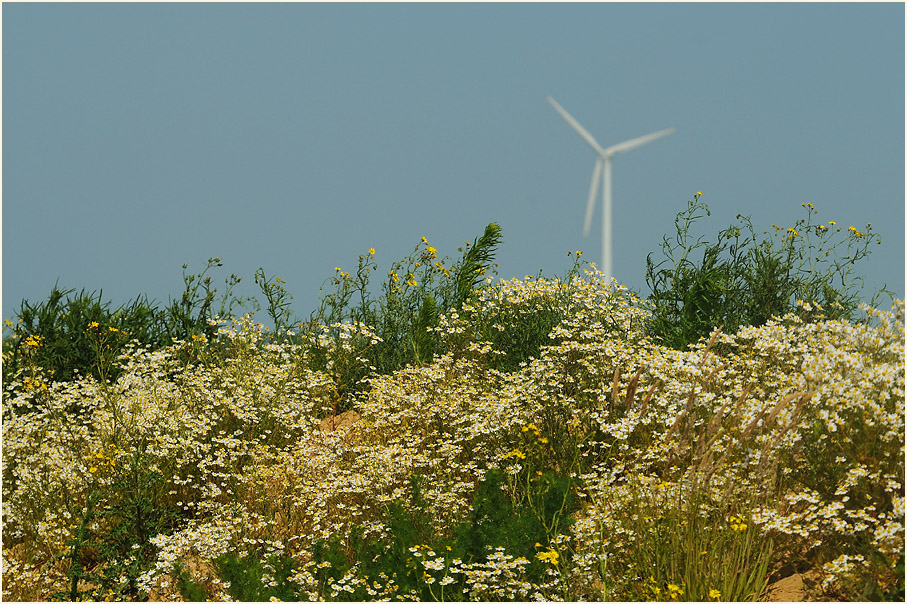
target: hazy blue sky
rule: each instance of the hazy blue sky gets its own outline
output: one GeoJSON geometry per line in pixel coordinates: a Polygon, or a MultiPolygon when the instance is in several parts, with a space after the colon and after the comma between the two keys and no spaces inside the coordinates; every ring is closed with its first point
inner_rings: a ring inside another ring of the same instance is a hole
{"type": "Polygon", "coordinates": [[[57,279],[61,286],[99,290],[119,304],[143,292],[162,302],[182,291],[181,265],[200,270],[209,256],[223,257],[217,280],[236,272],[251,287],[258,266],[286,280],[299,314],[308,315],[333,267],[354,268],[358,254],[373,246],[383,271],[427,236],[443,257],[479,234],[490,220],[503,226],[504,243],[498,257],[501,277],[562,273],[571,264],[566,252],[579,249],[599,261],[600,213],[588,240],[581,235],[594,154],[545,101],[551,94],[605,146],[673,126],[677,133],[614,158],[614,276],[632,287],[644,288],[645,258],[672,229],[674,216],[698,189],[714,213],[702,231],[714,234],[743,212],[762,230],[806,216],[800,203],[813,202],[821,220],[874,228],[884,239],[864,267],[868,285],[904,292],[905,124],[904,4],[177,4],[4,4],[2,8],[3,146],[3,316],[9,318],[22,299],[44,300],[57,279]]]}

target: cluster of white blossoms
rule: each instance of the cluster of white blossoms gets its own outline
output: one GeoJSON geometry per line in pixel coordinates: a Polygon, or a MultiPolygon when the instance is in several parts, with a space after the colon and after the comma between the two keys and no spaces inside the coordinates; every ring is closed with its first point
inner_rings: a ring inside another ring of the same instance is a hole
{"type": "MultiPolygon", "coordinates": [[[[135,522],[118,510],[140,502],[167,530],[140,536],[153,557],[137,579],[140,592],[178,599],[176,564],[213,597],[229,599],[230,587],[213,569],[222,554],[292,558],[295,567],[287,577],[301,599],[414,598],[416,592],[401,592],[392,574],[365,577],[351,547],[352,535],[389,544],[394,538],[386,513],[393,503],[427,518],[432,548],[409,550],[427,591],[445,599],[599,599],[610,587],[647,580],[640,570],[616,564],[635,541],[628,510],[643,492],[650,507],[670,506],[698,488],[729,532],[754,532],[775,540],[777,552],[825,550],[822,587],[835,590],[876,556],[893,560],[904,548],[904,307],[901,301],[889,313],[866,308],[867,322],[804,322],[792,315],[728,335],[719,331],[685,352],[664,348],[645,335],[649,312],[627,289],[590,270],[569,280],[530,278],[489,284],[468,306],[442,316],[435,330],[444,351],[430,362],[384,375],[370,373],[363,389],[340,396],[341,360],[368,368],[359,348],[379,342],[373,328],[355,323],[335,323],[316,342],[329,361],[316,367],[310,349],[300,344],[276,343],[246,317],[218,334],[219,356],[188,366],[180,354],[181,345],[153,352],[137,348],[122,359],[123,375],[113,384],[100,384],[89,378],[3,393],[4,595],[45,599],[69,589],[73,542],[89,544],[116,528],[137,533],[135,522]],[[514,505],[526,505],[543,475],[569,478],[576,501],[564,530],[553,526],[534,557],[490,543],[483,558],[465,562],[444,552],[474,508],[477,490],[490,471],[500,469],[508,477],[502,488],[514,505]],[[510,353],[490,333],[504,333],[553,318],[547,342],[512,371],[497,369],[496,360],[510,353]],[[351,556],[349,566],[324,579],[332,564],[318,554],[328,541],[351,556]],[[359,412],[358,421],[324,430],[324,416],[338,413],[340,403],[359,412]],[[731,515],[718,504],[731,499],[742,507],[731,515]],[[413,500],[413,477],[420,477],[419,502],[413,500]]],[[[667,584],[650,588],[677,595],[686,587],[667,584]]],[[[264,573],[265,586],[277,584],[275,573],[264,573]]]]}

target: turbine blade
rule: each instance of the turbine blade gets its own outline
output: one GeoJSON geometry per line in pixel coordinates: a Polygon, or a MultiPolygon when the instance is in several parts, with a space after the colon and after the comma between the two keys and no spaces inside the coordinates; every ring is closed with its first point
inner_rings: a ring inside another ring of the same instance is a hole
{"type": "Polygon", "coordinates": [[[669,128],[651,134],[636,138],[617,144],[605,149],[605,155],[611,155],[629,150],[645,144],[667,135],[672,134],[677,129],[673,128],[669,128]]]}
{"type": "Polygon", "coordinates": [[[607,153],[588,132],[565,110],[551,97],[546,97],[549,102],[567,122],[599,155],[604,155],[607,153]]]}
{"type": "Polygon", "coordinates": [[[603,161],[600,157],[596,163],[594,170],[591,184],[587,203],[584,227],[584,237],[588,237],[590,230],[592,216],[595,202],[595,198],[603,167],[603,161]]]}

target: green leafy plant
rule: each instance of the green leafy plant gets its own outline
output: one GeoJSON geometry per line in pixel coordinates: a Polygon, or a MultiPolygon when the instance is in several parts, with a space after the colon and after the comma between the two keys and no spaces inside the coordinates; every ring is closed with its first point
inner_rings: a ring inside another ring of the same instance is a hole
{"type": "Polygon", "coordinates": [[[269,555],[262,559],[254,553],[243,555],[228,553],[218,557],[216,563],[218,571],[223,580],[229,583],[228,593],[237,601],[260,602],[276,598],[282,601],[293,601],[298,599],[298,587],[288,580],[297,563],[291,558],[285,556],[269,555]]]}
{"type": "Polygon", "coordinates": [[[194,581],[182,562],[178,560],[174,565],[172,573],[176,583],[177,588],[184,601],[191,602],[196,602],[207,601],[207,591],[204,585],[194,581]]]}
{"type": "Polygon", "coordinates": [[[862,279],[853,274],[853,266],[871,253],[870,244],[882,242],[869,223],[864,233],[852,226],[845,232],[831,220],[827,225],[813,222],[817,212],[811,203],[802,204],[808,216],[787,229],[773,224],[774,232],[757,235],[749,217],[737,216],[740,223],[719,232],[715,243],[709,243],[701,236],[694,240],[691,231],[696,221],[711,214],[707,205],[699,201],[701,193],[697,193],[675,220],[676,234],[672,240],[665,236],[662,245],[664,260],[655,264],[650,253],[647,259],[646,280],[652,294],[649,299],[653,312],[650,334],[669,346],[680,349],[707,336],[715,326],[723,326],[726,333],[733,333],[743,325],[761,325],[773,317],[795,312],[817,319],[852,318],[859,303],[857,285],[862,286],[862,279]]]}
{"type": "Polygon", "coordinates": [[[462,306],[491,272],[496,249],[501,240],[500,226],[490,222],[482,236],[467,244],[462,258],[454,263],[448,258],[438,259],[437,250],[423,237],[410,256],[393,264],[377,298],[368,290],[372,274],[378,272],[374,249],[360,256],[355,274],[335,268],[336,275],[326,282],[334,288],[322,296],[320,306],[301,329],[300,339],[319,368],[329,368],[335,376],[338,400],[343,401],[334,411],[346,411],[349,397],[362,388],[364,379],[371,373],[388,374],[408,365],[430,362],[435,354],[440,352],[438,336],[432,332],[443,312],[462,306]],[[349,328],[357,325],[368,326],[367,334],[361,335],[361,330],[349,328]]]}
{"type": "Polygon", "coordinates": [[[423,363],[431,360],[438,351],[438,339],[429,329],[436,327],[441,313],[462,308],[491,272],[496,250],[501,241],[501,229],[496,223],[490,223],[482,235],[467,245],[460,260],[453,263],[448,259],[438,260],[436,250],[423,238],[424,250],[417,248],[409,259],[394,264],[383,286],[383,296],[374,311],[366,306],[360,320],[377,328],[377,334],[382,340],[371,357],[379,372],[389,372],[411,363],[423,363]]]}
{"type": "Polygon", "coordinates": [[[457,263],[453,271],[456,276],[456,286],[451,300],[445,300],[444,306],[448,308],[459,308],[469,299],[485,279],[495,259],[496,251],[502,240],[501,228],[495,223],[490,223],[486,228],[482,236],[476,239],[471,247],[467,243],[467,249],[459,263],[457,263]]]}
{"type": "Polygon", "coordinates": [[[115,379],[118,373],[112,362],[128,338],[133,338],[152,345],[163,345],[165,338],[157,321],[156,310],[146,297],[140,297],[111,311],[109,302],[102,301],[102,293],[88,293],[84,290],[73,296],[75,290],[61,289],[55,284],[46,301],[35,303],[23,300],[17,314],[17,322],[9,322],[12,333],[4,339],[4,381],[14,376],[18,370],[28,365],[42,368],[49,380],[63,381],[72,380],[78,375],[92,374],[99,379],[115,379]],[[98,327],[106,332],[101,343],[97,331],[89,327],[98,327]]]}
{"type": "Polygon", "coordinates": [[[199,273],[186,274],[187,264],[183,264],[183,273],[184,289],[180,298],[171,300],[162,312],[162,319],[168,343],[178,340],[191,340],[193,336],[202,336],[213,341],[216,331],[217,317],[225,317],[233,314],[235,308],[255,301],[251,298],[239,298],[233,295],[232,288],[240,282],[241,278],[233,274],[225,280],[226,289],[220,298],[219,307],[214,306],[217,299],[217,288],[212,286],[209,271],[213,268],[223,266],[220,257],[208,259],[206,267],[199,273]]]}
{"type": "MultiPolygon", "coordinates": [[[[46,301],[34,303],[24,299],[16,313],[16,321],[6,321],[11,333],[3,339],[4,383],[8,382],[22,367],[42,368],[47,380],[66,381],[74,379],[79,375],[92,375],[97,379],[115,381],[120,373],[116,360],[129,342],[135,341],[152,349],[159,349],[178,340],[187,340],[191,342],[215,341],[216,317],[255,300],[234,297],[231,289],[242,280],[234,274],[225,280],[226,288],[220,299],[219,315],[215,312],[216,288],[212,287],[208,270],[221,265],[219,258],[211,258],[201,274],[186,274],[187,265],[183,265],[184,290],[181,297],[161,309],[145,295],[112,309],[111,302],[103,300],[103,292],[91,293],[60,288],[55,284],[46,301]]],[[[198,349],[189,346],[187,360],[198,360],[198,349]]]]}
{"type": "Polygon", "coordinates": [[[551,566],[566,563],[549,546],[549,533],[569,533],[570,518],[566,513],[575,510],[569,479],[548,472],[533,480],[525,497],[507,494],[507,477],[499,470],[490,470],[476,489],[472,513],[448,532],[438,532],[421,491],[424,478],[417,475],[411,476],[409,499],[405,502],[391,502],[383,515],[389,538],[365,537],[361,526],[353,528],[345,545],[341,539],[320,540],[314,550],[318,581],[338,599],[364,600],[377,594],[368,587],[375,585],[390,586],[390,594],[429,601],[470,599],[469,569],[495,565],[491,557],[496,552],[506,552],[509,559],[522,561],[525,566],[522,576],[525,581],[543,583],[551,566]],[[352,581],[348,574],[355,565],[356,577],[352,581]],[[343,589],[344,584],[357,586],[347,591],[343,589]],[[572,504],[565,509],[565,500],[572,504]]]}
{"type": "MultiPolygon", "coordinates": [[[[552,338],[552,332],[570,313],[570,285],[572,280],[579,278],[586,265],[581,259],[581,252],[576,252],[573,264],[562,278],[554,280],[554,289],[540,274],[535,278],[527,276],[525,283],[531,293],[528,297],[511,298],[503,288],[485,288],[476,290],[472,299],[445,316],[444,339],[444,350],[453,352],[459,356],[472,344],[488,345],[493,352],[487,361],[492,369],[506,372],[515,371],[533,358],[538,358],[543,348],[556,343],[556,338],[552,338]],[[532,291],[534,283],[539,285],[537,291],[532,291]]],[[[519,283],[516,279],[509,283],[519,283]]]]}
{"type": "Polygon", "coordinates": [[[293,298],[283,285],[286,281],[276,276],[272,279],[268,279],[262,267],[255,272],[255,282],[260,288],[267,302],[267,313],[271,318],[274,325],[275,333],[278,336],[290,328],[292,314],[290,310],[290,303],[293,298]]]}
{"type": "Polygon", "coordinates": [[[97,600],[110,598],[135,600],[139,598],[138,576],[154,564],[154,549],[149,542],[152,537],[170,532],[182,517],[177,510],[169,506],[163,492],[167,485],[160,473],[149,468],[151,461],[136,450],[127,460],[117,456],[115,449],[97,453],[90,471],[96,476],[109,476],[109,484],[103,488],[96,482],[85,498],[78,529],[69,544],[68,556],[71,561],[69,575],[71,582],[66,599],[76,601],[83,599],[97,600]]]}

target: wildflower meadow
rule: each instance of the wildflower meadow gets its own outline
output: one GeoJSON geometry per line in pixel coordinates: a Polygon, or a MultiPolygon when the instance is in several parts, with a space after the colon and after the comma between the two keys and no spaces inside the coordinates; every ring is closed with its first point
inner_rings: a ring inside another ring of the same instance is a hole
{"type": "Polygon", "coordinates": [[[649,258],[647,298],[609,279],[574,251],[571,266],[561,277],[498,278],[493,261],[503,233],[494,222],[451,260],[422,238],[410,256],[380,271],[376,249],[367,249],[354,270],[336,269],[323,287],[320,307],[304,320],[293,317],[285,281],[256,272],[270,326],[255,321],[253,301],[232,297],[233,274],[219,292],[210,279],[221,261],[213,258],[201,275],[185,274],[186,291],[162,310],[143,297],[116,309],[91,294],[56,289],[44,303],[24,303],[4,336],[2,593],[4,600],[305,601],[442,600],[751,601],[767,599],[771,582],[798,572],[809,577],[804,598],[820,600],[900,600],[904,599],[904,301],[864,303],[857,297],[855,267],[879,240],[870,230],[819,222],[811,203],[799,223],[758,234],[747,217],[720,233],[715,244],[691,237],[692,226],[709,213],[697,194],[677,219],[677,237],[664,239],[663,256],[649,258]]]}

